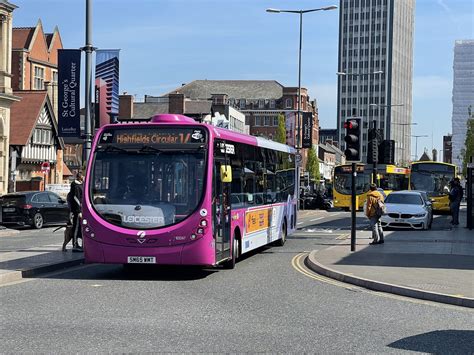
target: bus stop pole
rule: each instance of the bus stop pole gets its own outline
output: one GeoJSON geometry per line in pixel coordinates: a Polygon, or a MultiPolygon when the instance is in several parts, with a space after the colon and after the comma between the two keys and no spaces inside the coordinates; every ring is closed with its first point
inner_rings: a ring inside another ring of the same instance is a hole
{"type": "Polygon", "coordinates": [[[356,169],[356,163],[352,163],[352,170],[351,191],[351,251],[355,251],[356,239],[356,174],[357,176],[356,169]]]}

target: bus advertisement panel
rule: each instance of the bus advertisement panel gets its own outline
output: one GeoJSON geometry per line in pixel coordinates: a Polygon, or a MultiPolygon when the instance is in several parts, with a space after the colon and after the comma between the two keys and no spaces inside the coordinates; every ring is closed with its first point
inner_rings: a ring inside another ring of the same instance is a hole
{"type": "Polygon", "coordinates": [[[157,115],[150,123],[106,125],[98,131],[87,170],[84,190],[83,227],[85,258],[88,263],[141,263],[214,266],[220,264],[233,268],[239,255],[270,243],[283,245],[287,235],[296,229],[297,184],[294,149],[285,145],[199,123],[183,115],[157,115]]]}

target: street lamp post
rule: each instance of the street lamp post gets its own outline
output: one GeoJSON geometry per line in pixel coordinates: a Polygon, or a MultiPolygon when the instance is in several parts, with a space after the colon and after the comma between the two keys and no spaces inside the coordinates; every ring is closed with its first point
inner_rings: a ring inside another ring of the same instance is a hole
{"type": "Polygon", "coordinates": [[[415,138],[415,160],[418,160],[417,145],[418,138],[424,137],[428,137],[428,135],[412,135],[410,136],[415,138]]]}
{"type": "Polygon", "coordinates": [[[93,129],[91,116],[92,110],[92,53],[95,49],[92,45],[92,0],[86,0],[86,19],[85,46],[81,49],[85,51],[85,123],[85,147],[83,153],[83,164],[89,160],[90,152],[91,152],[93,129]]]}
{"type": "Polygon", "coordinates": [[[301,64],[302,42],[302,26],[303,14],[311,12],[333,10],[338,8],[335,4],[330,6],[320,8],[303,10],[285,10],[270,8],[266,9],[266,12],[271,13],[292,13],[299,14],[299,37],[298,72],[298,89],[297,112],[297,141],[296,148],[299,149],[301,148],[301,64]]]}

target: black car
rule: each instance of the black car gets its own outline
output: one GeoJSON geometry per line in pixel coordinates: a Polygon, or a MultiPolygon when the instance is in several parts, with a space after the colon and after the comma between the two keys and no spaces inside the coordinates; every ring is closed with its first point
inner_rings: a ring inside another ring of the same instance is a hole
{"type": "Polygon", "coordinates": [[[309,209],[322,209],[327,210],[333,207],[332,202],[331,200],[327,198],[324,194],[320,193],[315,193],[311,194],[306,194],[301,196],[300,201],[300,208],[309,209]]]}
{"type": "Polygon", "coordinates": [[[48,224],[65,224],[70,221],[70,211],[65,199],[52,192],[46,191],[33,191],[29,192],[22,192],[3,195],[0,199],[2,217],[0,220],[0,224],[6,224],[29,225],[37,229],[39,229],[48,224]]]}

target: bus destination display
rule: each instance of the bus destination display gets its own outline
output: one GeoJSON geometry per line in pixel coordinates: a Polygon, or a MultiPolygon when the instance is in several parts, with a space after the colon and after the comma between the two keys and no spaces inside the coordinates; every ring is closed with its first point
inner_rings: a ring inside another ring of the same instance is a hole
{"type": "Polygon", "coordinates": [[[150,145],[148,144],[168,145],[198,143],[205,143],[206,137],[204,130],[200,129],[183,129],[179,130],[161,129],[150,129],[148,130],[125,130],[107,131],[102,134],[100,141],[103,144],[111,143],[128,145],[129,144],[139,144],[150,145]]]}

